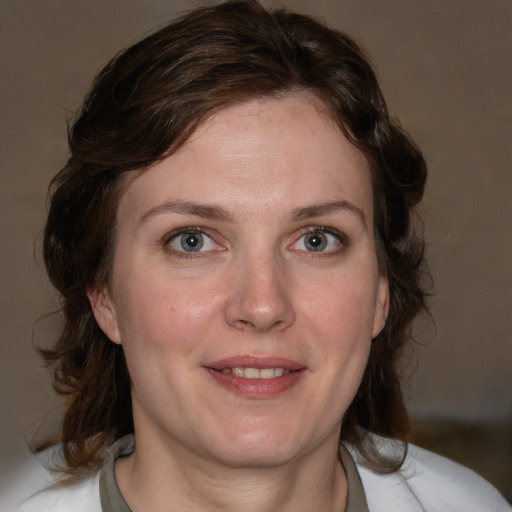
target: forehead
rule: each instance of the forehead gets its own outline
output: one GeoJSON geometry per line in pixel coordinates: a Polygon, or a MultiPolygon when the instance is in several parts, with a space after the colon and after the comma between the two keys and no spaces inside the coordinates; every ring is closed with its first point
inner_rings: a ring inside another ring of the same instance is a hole
{"type": "Polygon", "coordinates": [[[201,124],[184,145],[173,154],[150,168],[136,172],[126,181],[120,207],[126,212],[151,207],[151,203],[173,200],[203,199],[208,202],[229,203],[233,208],[246,209],[252,204],[277,210],[277,206],[290,207],[292,202],[309,204],[347,199],[358,204],[361,209],[372,211],[371,188],[368,163],[362,152],[349,142],[337,125],[326,113],[318,99],[305,93],[297,93],[278,98],[260,98],[232,105],[220,111],[201,124]]]}

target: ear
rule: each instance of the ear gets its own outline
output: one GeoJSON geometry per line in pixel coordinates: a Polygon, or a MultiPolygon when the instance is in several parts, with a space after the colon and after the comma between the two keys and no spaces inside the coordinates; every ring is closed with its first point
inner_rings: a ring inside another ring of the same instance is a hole
{"type": "Polygon", "coordinates": [[[106,287],[101,288],[88,291],[88,296],[94,316],[99,326],[110,340],[117,344],[121,344],[121,340],[117,317],[117,313],[106,287]]]}
{"type": "Polygon", "coordinates": [[[389,285],[387,277],[381,275],[379,277],[376,296],[376,303],[372,334],[372,339],[378,336],[384,327],[386,322],[389,311],[389,285]]]}

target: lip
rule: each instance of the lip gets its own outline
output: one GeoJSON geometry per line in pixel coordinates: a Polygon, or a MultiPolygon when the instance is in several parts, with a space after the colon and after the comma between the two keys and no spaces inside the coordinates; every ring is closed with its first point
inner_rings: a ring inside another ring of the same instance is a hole
{"type": "Polygon", "coordinates": [[[298,362],[286,358],[278,357],[263,357],[245,356],[233,356],[204,365],[205,368],[216,370],[221,370],[225,368],[246,367],[260,369],[281,367],[290,371],[296,371],[305,369],[305,366],[298,362]]]}
{"type": "Polygon", "coordinates": [[[267,399],[276,397],[296,386],[304,376],[307,368],[298,362],[286,358],[274,357],[235,356],[220,360],[204,365],[205,369],[214,380],[218,384],[229,391],[244,398],[255,399],[267,399]],[[245,367],[261,369],[280,367],[290,372],[279,377],[275,377],[270,379],[249,379],[237,376],[230,373],[223,373],[221,370],[225,368],[235,368],[238,367],[245,367]]]}

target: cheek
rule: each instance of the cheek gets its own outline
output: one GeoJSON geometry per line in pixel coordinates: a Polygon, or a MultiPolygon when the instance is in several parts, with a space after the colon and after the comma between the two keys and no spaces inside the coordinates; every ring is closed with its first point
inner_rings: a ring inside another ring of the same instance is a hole
{"type": "Polygon", "coordinates": [[[328,339],[339,339],[338,343],[354,341],[361,339],[371,339],[376,300],[376,287],[365,279],[358,280],[343,277],[336,279],[332,279],[324,289],[314,294],[305,292],[301,301],[305,306],[304,313],[310,318],[310,322],[314,323],[328,335],[328,339]],[[341,338],[335,335],[346,334],[341,338]]]}
{"type": "Polygon", "coordinates": [[[350,278],[332,279],[328,287],[322,294],[309,295],[309,301],[303,312],[305,330],[311,333],[311,339],[315,339],[315,347],[311,354],[315,358],[316,366],[325,372],[326,379],[330,380],[334,392],[338,394],[340,389],[345,390],[340,397],[345,407],[355,393],[358,387],[368,360],[371,345],[375,304],[375,286],[367,279],[354,280],[350,278]]]}
{"type": "Polygon", "coordinates": [[[353,399],[361,382],[368,360],[370,350],[374,304],[361,287],[346,287],[346,281],[333,280],[329,291],[309,302],[311,307],[307,309],[307,318],[303,315],[306,332],[310,333],[309,340],[314,340],[309,345],[312,364],[312,371],[319,383],[316,390],[322,389],[322,393],[315,392],[314,399],[319,401],[319,410],[323,411],[321,417],[328,423],[339,423],[353,399]]]}
{"type": "Polygon", "coordinates": [[[132,279],[128,280],[129,284],[122,289],[119,295],[118,306],[119,327],[125,351],[144,351],[146,356],[153,352],[191,350],[200,340],[200,333],[210,325],[218,307],[215,296],[205,286],[199,287],[197,283],[175,279],[170,282],[157,273],[152,275],[148,273],[138,278],[132,274],[132,279]]]}

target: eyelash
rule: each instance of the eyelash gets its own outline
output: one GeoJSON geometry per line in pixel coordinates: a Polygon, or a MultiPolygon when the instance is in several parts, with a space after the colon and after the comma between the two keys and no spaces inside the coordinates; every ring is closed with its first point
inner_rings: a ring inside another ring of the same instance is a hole
{"type": "Polygon", "coordinates": [[[335,254],[339,254],[348,248],[350,241],[347,236],[347,235],[333,228],[329,228],[324,226],[309,226],[302,231],[300,235],[292,245],[296,245],[302,239],[308,235],[313,235],[317,233],[321,233],[335,237],[340,245],[338,249],[326,251],[300,251],[307,253],[308,257],[323,257],[335,254]]]}
{"type": "MultiPolygon", "coordinates": [[[[202,252],[211,252],[209,251],[195,251],[188,252],[184,250],[182,251],[171,248],[170,244],[181,235],[188,234],[192,235],[197,234],[204,236],[211,240],[214,244],[220,247],[219,251],[223,250],[221,245],[216,242],[210,231],[202,227],[187,226],[182,228],[177,229],[166,235],[163,240],[163,245],[166,251],[177,257],[188,259],[199,258],[202,252]]],[[[300,240],[309,235],[321,233],[335,237],[341,246],[335,250],[323,251],[314,251],[300,250],[296,249],[296,251],[305,253],[310,257],[319,257],[342,253],[349,245],[349,239],[345,234],[335,229],[322,226],[309,226],[303,230],[290,247],[298,244],[300,240]]]]}
{"type": "Polygon", "coordinates": [[[207,237],[217,246],[222,247],[215,240],[210,231],[202,227],[187,226],[187,227],[177,229],[166,235],[163,240],[163,244],[166,251],[175,256],[187,259],[191,259],[200,257],[201,252],[189,252],[176,250],[170,247],[170,244],[181,235],[188,234],[192,235],[197,234],[207,237]]]}

